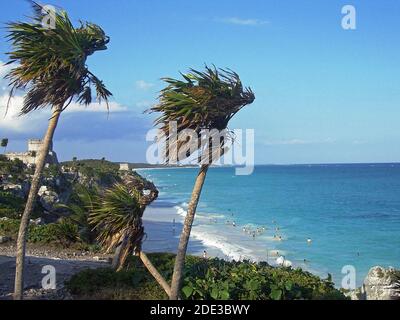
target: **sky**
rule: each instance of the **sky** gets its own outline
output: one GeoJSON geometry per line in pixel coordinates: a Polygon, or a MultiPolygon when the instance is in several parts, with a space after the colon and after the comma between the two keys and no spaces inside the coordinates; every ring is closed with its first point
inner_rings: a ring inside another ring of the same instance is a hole
{"type": "MultiPolygon", "coordinates": [[[[149,144],[145,139],[146,132],[152,128],[154,116],[142,113],[157,101],[158,92],[164,87],[161,77],[180,77],[179,72],[187,72],[189,68],[202,69],[205,63],[232,69],[239,73],[244,84],[252,88],[256,96],[256,101],[239,112],[230,123],[230,129],[255,129],[255,159],[258,164],[381,162],[398,162],[400,158],[400,132],[398,123],[400,119],[400,4],[399,0],[326,1],[304,0],[191,1],[175,0],[125,0],[113,1],[97,0],[63,1],[49,0],[41,4],[51,4],[66,10],[74,22],[85,20],[99,24],[111,38],[107,51],[97,53],[88,59],[88,65],[98,77],[102,79],[113,94],[111,113],[107,113],[104,105],[93,104],[87,108],[74,104],[63,114],[55,136],[54,148],[62,161],[76,156],[80,158],[105,158],[115,161],[143,162],[149,144]],[[356,30],[342,29],[342,7],[351,4],[356,10],[356,30]]],[[[22,151],[26,149],[26,139],[43,137],[49,116],[48,110],[22,117],[16,117],[24,95],[20,91],[13,101],[9,114],[4,118],[4,108],[8,94],[7,83],[3,78],[0,82],[0,137],[10,138],[9,150],[22,151]]],[[[31,13],[30,5],[24,0],[3,0],[1,4],[0,25],[9,21],[26,20],[31,13]]],[[[4,40],[5,30],[0,28],[0,62],[6,62],[10,44],[4,40]]],[[[0,78],[10,69],[0,65],[0,78]]]]}

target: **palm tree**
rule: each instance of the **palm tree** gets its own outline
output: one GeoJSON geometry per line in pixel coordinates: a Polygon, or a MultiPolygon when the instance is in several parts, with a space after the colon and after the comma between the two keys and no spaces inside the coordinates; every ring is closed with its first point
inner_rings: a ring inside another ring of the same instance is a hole
{"type": "MultiPolygon", "coordinates": [[[[183,76],[184,80],[179,80],[168,78],[162,79],[169,84],[160,94],[160,102],[148,111],[153,112],[158,112],[162,114],[155,120],[155,125],[160,125],[167,143],[166,162],[171,158],[171,152],[182,154],[182,148],[184,153],[188,157],[194,154],[187,151],[185,144],[188,140],[182,141],[177,140],[170,131],[170,122],[176,122],[178,133],[186,129],[192,129],[199,135],[206,130],[216,129],[220,131],[227,129],[229,121],[241,108],[253,102],[255,97],[251,89],[243,86],[238,74],[230,70],[212,68],[205,66],[206,71],[202,72],[191,69],[189,73],[183,76]]],[[[201,193],[208,169],[213,160],[222,155],[226,149],[227,139],[222,139],[217,143],[213,142],[212,134],[202,146],[199,142],[195,147],[201,159],[208,159],[212,161],[201,161],[198,175],[195,182],[184,223],[183,230],[181,234],[172,278],[170,299],[175,300],[179,298],[180,290],[185,259],[192,226],[201,193]]]]}
{"type": "Polygon", "coordinates": [[[86,105],[92,102],[91,88],[94,87],[99,101],[105,100],[108,106],[108,99],[111,95],[102,82],[86,66],[87,57],[98,51],[107,49],[108,38],[100,27],[91,23],[83,23],[78,27],[74,27],[65,11],[57,12],[55,18],[55,29],[50,29],[42,26],[42,7],[36,3],[31,2],[35,13],[32,23],[16,22],[7,24],[8,33],[7,37],[12,46],[12,51],[8,53],[9,59],[8,64],[18,63],[5,77],[10,81],[10,98],[17,89],[27,89],[20,115],[25,115],[42,108],[51,107],[52,113],[43,141],[43,145],[37,160],[29,194],[25,209],[21,219],[17,245],[15,288],[14,299],[22,299],[23,291],[23,280],[26,237],[30,216],[35,204],[43,169],[60,115],[73,100],[86,105]]]}
{"type": "Polygon", "coordinates": [[[4,153],[5,155],[6,151],[8,144],[9,141],[8,138],[4,138],[2,139],[1,140],[1,147],[5,148],[4,149],[4,153]]]}
{"type": "Polygon", "coordinates": [[[141,189],[133,186],[137,182],[133,181],[130,183],[117,183],[112,187],[106,190],[103,196],[99,196],[96,207],[89,213],[89,223],[93,226],[93,230],[98,235],[97,239],[107,252],[115,251],[115,254],[112,265],[116,271],[120,271],[126,266],[128,257],[134,254],[140,257],[145,266],[166,292],[169,296],[170,292],[170,288],[168,284],[161,274],[157,271],[141,248],[143,239],[145,235],[142,220],[143,213],[148,203],[152,201],[152,196],[144,196],[141,189]]]}
{"type": "Polygon", "coordinates": [[[79,235],[80,239],[88,243],[92,243],[95,237],[92,231],[88,220],[89,218],[89,213],[92,212],[97,204],[97,198],[100,191],[96,188],[87,188],[81,184],[77,184],[73,189],[73,194],[76,195],[68,205],[62,204],[55,206],[60,209],[64,209],[68,210],[71,214],[67,217],[78,226],[79,235]]]}

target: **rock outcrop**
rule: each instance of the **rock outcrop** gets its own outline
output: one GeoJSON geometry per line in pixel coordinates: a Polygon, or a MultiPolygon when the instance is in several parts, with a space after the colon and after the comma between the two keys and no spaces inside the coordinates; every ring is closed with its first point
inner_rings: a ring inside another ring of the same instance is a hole
{"type": "Polygon", "coordinates": [[[400,300],[400,271],[391,268],[387,269],[377,266],[372,268],[371,268],[367,276],[364,281],[364,285],[363,286],[366,300],[400,300]]]}
{"type": "Polygon", "coordinates": [[[365,279],[362,287],[344,294],[352,300],[400,300],[400,271],[392,268],[385,269],[384,267],[376,266],[371,268],[367,275],[365,279]]]}

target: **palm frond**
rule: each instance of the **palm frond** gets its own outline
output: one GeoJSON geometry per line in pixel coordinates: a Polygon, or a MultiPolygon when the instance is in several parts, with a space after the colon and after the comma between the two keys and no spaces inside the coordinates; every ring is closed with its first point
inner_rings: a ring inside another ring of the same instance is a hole
{"type": "Polygon", "coordinates": [[[7,64],[15,63],[18,65],[11,69],[5,78],[9,80],[10,96],[14,94],[17,89],[28,89],[21,114],[26,114],[33,111],[50,106],[56,106],[63,107],[66,102],[75,98],[79,103],[87,104],[91,103],[91,84],[95,87],[98,99],[108,101],[112,94],[107,90],[102,82],[89,71],[86,65],[87,58],[95,52],[106,49],[109,39],[100,27],[91,23],[82,23],[77,29],[73,26],[66,12],[62,11],[55,13],[55,29],[43,27],[41,23],[43,17],[42,8],[39,4],[32,2],[34,13],[33,22],[13,22],[7,24],[7,39],[11,43],[12,51],[7,53],[9,60],[7,64]]]}
{"type": "Polygon", "coordinates": [[[115,247],[120,242],[122,238],[128,234],[134,235],[139,231],[143,232],[141,224],[142,220],[143,208],[140,203],[140,193],[134,189],[129,188],[123,184],[117,183],[111,188],[106,190],[104,194],[101,198],[97,207],[90,213],[89,222],[98,235],[98,241],[104,246],[111,248],[115,247]]]}
{"type": "MultiPolygon", "coordinates": [[[[169,126],[172,122],[176,122],[178,133],[185,129],[192,129],[198,134],[205,130],[211,130],[215,129],[221,131],[227,129],[228,123],[235,114],[245,106],[252,103],[255,99],[253,91],[248,87],[244,87],[238,74],[229,69],[218,69],[214,66],[212,67],[205,66],[205,72],[190,69],[190,73],[182,74],[184,80],[180,80],[171,78],[162,78],[168,85],[160,92],[159,103],[147,111],[151,113],[155,112],[161,114],[155,121],[155,125],[160,127],[166,136],[167,144],[167,162],[170,158],[168,153],[171,151],[181,153],[186,151],[179,150],[187,143],[183,141],[176,140],[175,145],[171,144],[171,134],[169,126]]],[[[201,153],[206,152],[213,154],[216,152],[224,153],[220,150],[227,144],[228,134],[226,138],[220,144],[212,146],[211,143],[207,143],[204,150],[199,150],[202,148],[200,143],[196,146],[190,145],[201,153]]]]}

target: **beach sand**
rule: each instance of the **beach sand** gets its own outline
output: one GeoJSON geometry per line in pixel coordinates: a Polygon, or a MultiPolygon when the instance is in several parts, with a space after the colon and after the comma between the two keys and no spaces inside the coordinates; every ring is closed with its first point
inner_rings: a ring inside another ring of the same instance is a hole
{"type": "MultiPolygon", "coordinates": [[[[274,266],[277,257],[286,253],[281,250],[277,250],[271,236],[266,234],[262,236],[253,239],[251,235],[245,234],[242,230],[242,226],[233,227],[232,225],[227,224],[224,218],[216,218],[211,215],[205,216],[197,212],[192,230],[187,253],[195,255],[202,256],[205,250],[208,257],[215,257],[228,260],[234,260],[266,261],[274,266]],[[269,243],[269,250],[265,250],[265,243],[269,243]],[[264,246],[259,245],[264,242],[264,246]]],[[[143,244],[144,251],[149,252],[167,252],[176,253],[178,246],[183,221],[186,213],[185,209],[173,203],[163,200],[157,200],[147,208],[143,217],[145,229],[147,236],[143,244]]]]}
{"type": "MultiPolygon", "coordinates": [[[[183,218],[179,215],[177,213],[175,208],[168,206],[164,206],[161,204],[156,202],[146,209],[143,219],[145,228],[146,235],[147,235],[143,243],[143,250],[146,252],[165,252],[176,253],[178,247],[180,234],[182,230],[183,223],[183,218]],[[173,221],[175,218],[175,228],[173,221]]],[[[223,252],[213,247],[207,246],[201,241],[193,237],[191,237],[189,242],[188,253],[202,257],[205,250],[208,256],[224,258],[223,252]]]]}

